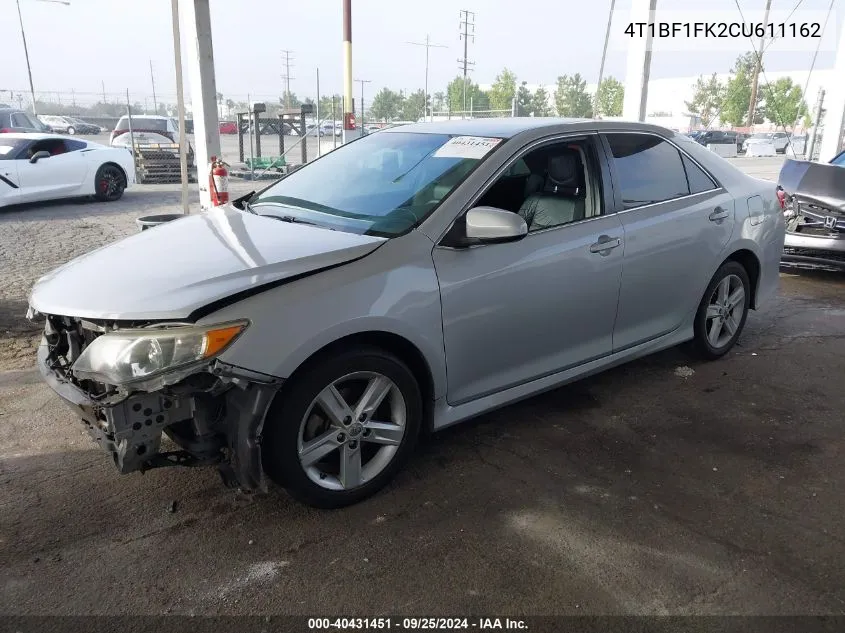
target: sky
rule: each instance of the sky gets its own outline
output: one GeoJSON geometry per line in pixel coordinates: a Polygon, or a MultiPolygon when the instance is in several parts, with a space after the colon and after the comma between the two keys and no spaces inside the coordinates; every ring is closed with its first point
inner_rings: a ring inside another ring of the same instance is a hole
{"type": "MultiPolygon", "coordinates": [[[[463,42],[459,40],[459,9],[475,12],[475,40],[469,43],[469,59],[475,62],[472,80],[488,85],[505,66],[515,72],[519,81],[552,86],[558,75],[579,73],[589,81],[596,80],[611,0],[424,0],[352,0],[353,78],[367,80],[365,98],[384,86],[409,91],[423,88],[425,73],[425,49],[406,42],[423,42],[428,33],[432,42],[449,48],[430,48],[429,92],[440,90],[459,73],[458,60],[463,55],[463,42]]],[[[104,85],[110,101],[128,89],[134,100],[151,94],[150,60],[159,101],[176,101],[170,0],[70,0],[69,6],[38,0],[20,0],[36,91],[61,93],[63,102],[75,90],[78,102],[95,102],[100,96],[104,85]]],[[[233,100],[276,98],[282,90],[283,49],[292,50],[291,91],[301,97],[316,95],[316,71],[319,66],[322,95],[342,91],[341,0],[211,0],[217,90],[233,100]]],[[[22,42],[13,0],[0,0],[0,97],[0,102],[10,100],[8,90],[29,93],[22,42]]],[[[654,51],[651,74],[654,79],[729,71],[738,52],[710,50],[704,45],[700,51],[654,51]]],[[[705,6],[716,15],[739,17],[734,0],[658,0],[658,10],[676,15],[705,6]]],[[[778,52],[775,46],[765,61],[769,71],[809,69],[813,52],[778,52]]],[[[790,11],[800,2],[798,16],[804,11],[826,14],[830,0],[773,0],[772,11],[790,11]]],[[[617,45],[608,52],[605,75],[625,79],[626,52],[617,45]]],[[[632,0],[617,0],[613,26],[616,35],[627,23],[632,0]]],[[[828,29],[836,37],[845,14],[845,0],[835,0],[835,12],[828,29]]],[[[743,11],[762,11],[766,0],[738,0],[743,11]]],[[[816,68],[832,68],[834,52],[820,52],[816,68]]],[[[355,96],[360,95],[360,84],[355,83],[355,96]]]]}

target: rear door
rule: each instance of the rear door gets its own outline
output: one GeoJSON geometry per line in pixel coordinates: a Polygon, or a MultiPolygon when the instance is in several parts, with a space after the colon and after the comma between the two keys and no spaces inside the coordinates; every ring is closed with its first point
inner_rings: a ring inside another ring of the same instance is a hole
{"type": "Polygon", "coordinates": [[[666,139],[650,133],[609,133],[604,136],[611,159],[619,216],[623,226],[625,245],[619,307],[613,340],[615,353],[675,331],[697,307],[702,289],[717,268],[734,227],[734,200],[699,164],[666,139]]]}

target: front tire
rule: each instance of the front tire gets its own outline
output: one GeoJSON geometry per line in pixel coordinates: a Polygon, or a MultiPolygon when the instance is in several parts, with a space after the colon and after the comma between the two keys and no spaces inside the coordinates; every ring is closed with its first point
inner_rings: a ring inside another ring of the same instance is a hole
{"type": "Polygon", "coordinates": [[[414,375],[400,359],[376,347],[360,346],[312,362],[288,383],[271,407],[265,423],[262,445],[264,468],[269,477],[301,502],[319,508],[338,508],[356,503],[374,494],[388,483],[404,465],[413,452],[422,422],[422,395],[414,375]]]}
{"type": "Polygon", "coordinates": [[[97,171],[94,182],[95,186],[95,198],[99,201],[103,202],[108,201],[115,201],[121,198],[126,187],[126,179],[121,169],[117,166],[113,164],[104,164],[97,171]]]}
{"type": "Polygon", "coordinates": [[[75,128],[71,126],[72,127],[68,127],[67,132],[68,135],[74,135],[76,134],[76,130],[75,128]]]}
{"type": "Polygon", "coordinates": [[[698,354],[707,360],[714,360],[722,357],[735,345],[744,327],[747,318],[751,296],[751,285],[746,269],[737,261],[728,261],[721,266],[707,287],[696,314],[694,324],[694,347],[698,354]]]}

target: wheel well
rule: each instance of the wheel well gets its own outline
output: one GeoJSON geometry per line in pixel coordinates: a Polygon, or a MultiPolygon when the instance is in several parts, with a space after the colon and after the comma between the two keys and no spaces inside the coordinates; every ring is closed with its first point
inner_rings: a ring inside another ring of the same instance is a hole
{"type": "MultiPolygon", "coordinates": [[[[105,166],[112,166],[118,168],[123,176],[125,185],[128,185],[128,180],[127,175],[124,169],[118,164],[114,162],[109,161],[102,164],[101,168],[105,166]]],[[[96,182],[95,185],[96,187],[96,182]]]]}
{"type": "Polygon", "coordinates": [[[743,249],[735,252],[724,261],[736,261],[744,267],[748,275],[752,288],[752,293],[750,305],[751,309],[756,309],[756,298],[760,273],[760,264],[758,259],[754,253],[748,250],[743,249]]]}
{"type": "Polygon", "coordinates": [[[307,358],[285,381],[286,385],[308,365],[324,357],[335,354],[342,350],[359,345],[368,345],[377,347],[396,356],[407,365],[419,384],[423,403],[423,427],[428,431],[432,430],[433,420],[433,400],[434,388],[431,370],[423,355],[415,345],[403,337],[392,333],[380,331],[371,331],[349,335],[326,345],[307,358]]]}

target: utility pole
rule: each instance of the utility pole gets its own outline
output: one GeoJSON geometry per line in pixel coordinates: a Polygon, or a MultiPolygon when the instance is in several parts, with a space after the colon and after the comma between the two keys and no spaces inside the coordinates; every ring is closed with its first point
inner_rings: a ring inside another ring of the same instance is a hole
{"type": "Polygon", "coordinates": [[[150,60],[149,64],[150,66],[150,70],[152,87],[153,99],[154,111],[157,116],[158,113],[158,105],[156,97],[155,88],[155,83],[153,69],[152,61],[150,60]]]}
{"type": "Polygon", "coordinates": [[[760,39],[759,49],[756,53],[755,69],[752,81],[751,93],[749,105],[749,111],[747,125],[749,129],[753,126],[753,122],[755,113],[758,90],[759,75],[762,69],[762,58],[764,50],[765,38],[765,30],[768,24],[770,11],[772,0],[767,0],[764,18],[764,34],[760,39]]]}
{"type": "Polygon", "coordinates": [[[594,102],[593,113],[595,118],[599,118],[599,93],[603,76],[608,46],[611,30],[613,16],[616,0],[611,0],[606,32],[601,59],[599,72],[594,102]]]}
{"type": "Polygon", "coordinates": [[[813,124],[813,130],[809,145],[808,151],[805,151],[805,156],[806,160],[812,161],[818,135],[819,127],[823,110],[823,106],[825,94],[825,90],[823,88],[819,90],[818,102],[813,124]]]}
{"type": "Polygon", "coordinates": [[[285,63],[285,74],[282,75],[282,78],[285,82],[285,94],[284,103],[285,109],[290,108],[290,81],[293,77],[290,76],[291,58],[291,54],[294,51],[288,50],[281,50],[285,58],[284,65],[285,63]]]}
{"type": "Polygon", "coordinates": [[[33,115],[37,117],[36,104],[36,100],[28,51],[20,6],[20,0],[17,0],[17,8],[24,50],[32,101],[33,115]]]}
{"type": "Polygon", "coordinates": [[[463,111],[466,112],[467,106],[467,75],[469,68],[467,67],[475,64],[468,60],[468,45],[469,39],[471,36],[474,43],[475,39],[475,13],[465,10],[460,10],[461,21],[460,26],[461,27],[460,36],[464,43],[464,51],[463,58],[457,61],[462,64],[463,76],[463,111]]]}
{"type": "Polygon", "coordinates": [[[187,151],[185,128],[185,109],[183,87],[183,69],[181,49],[180,19],[179,14],[178,0],[171,0],[171,11],[173,46],[176,79],[178,123],[180,132],[179,137],[180,170],[181,182],[181,205],[183,214],[189,214],[188,189],[187,151]]]}
{"type": "Polygon", "coordinates": [[[76,112],[75,90],[75,89],[72,88],[71,90],[72,94],[72,105],[74,109],[74,112],[76,112]]]}
{"type": "MultiPolygon", "coordinates": [[[[645,121],[652,54],[653,33],[647,29],[645,36],[631,40],[628,46],[625,90],[623,104],[623,117],[629,120],[645,121]]],[[[656,9],[657,0],[632,0],[631,16],[630,20],[634,23],[648,23],[653,21],[656,9]]]]}
{"type": "Polygon", "coordinates": [[[101,80],[102,92],[104,106],[107,103],[105,90],[104,81],[101,80]]]}
{"type": "Polygon", "coordinates": [[[356,127],[354,117],[352,69],[352,47],[351,0],[342,0],[343,17],[342,21],[343,33],[343,83],[344,89],[342,102],[343,118],[343,144],[360,136],[360,126],[356,127]]]}
{"type": "MultiPolygon", "coordinates": [[[[413,42],[406,42],[409,44],[419,46],[423,46],[426,48],[425,63],[425,109],[424,120],[427,118],[429,110],[429,93],[428,89],[429,67],[429,50],[431,47],[440,48],[448,48],[447,46],[435,44],[431,44],[428,33],[425,39],[425,43],[413,42]]],[[[433,121],[433,110],[431,116],[433,121]]]]}
{"type": "Polygon", "coordinates": [[[363,135],[364,115],[364,84],[371,83],[371,80],[365,80],[357,79],[356,82],[360,83],[361,91],[361,119],[359,125],[361,128],[363,135]]]}

